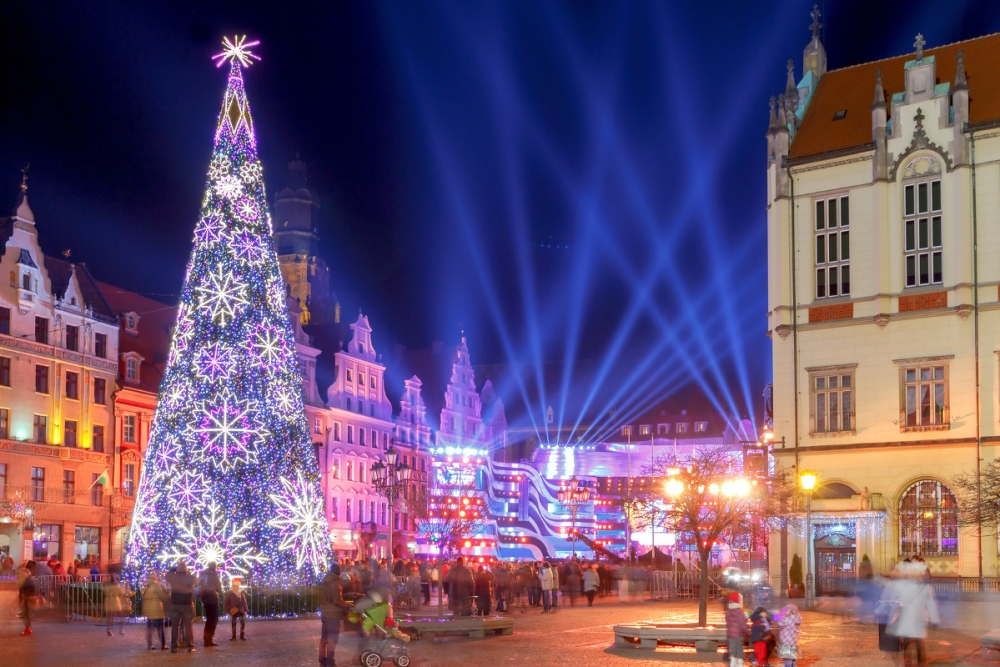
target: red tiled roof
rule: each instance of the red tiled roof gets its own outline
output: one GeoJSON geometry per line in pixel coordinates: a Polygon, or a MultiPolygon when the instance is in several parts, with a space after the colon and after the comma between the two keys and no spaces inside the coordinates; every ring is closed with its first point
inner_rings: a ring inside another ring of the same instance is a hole
{"type": "Polygon", "coordinates": [[[98,286],[116,316],[129,312],[135,312],[139,317],[137,329],[138,335],[126,333],[124,326],[120,324],[119,353],[136,352],[144,359],[140,365],[139,384],[125,383],[123,378],[124,364],[120,364],[119,386],[131,386],[154,394],[158,393],[171,343],[171,332],[176,320],[177,308],[149,298],[99,281],[98,286]]]}
{"type": "MultiPolygon", "coordinates": [[[[887,105],[893,94],[905,91],[904,64],[916,56],[910,54],[827,72],[821,79],[789,151],[791,159],[860,147],[872,143],[871,108],[874,98],[876,69],[881,68],[887,105]],[[841,120],[833,121],[835,112],[847,109],[847,115],[841,120]]],[[[937,83],[954,83],[957,51],[964,50],[964,64],[970,92],[970,126],[1000,119],[1000,33],[931,49],[925,50],[925,56],[935,56],[937,83]]]]}

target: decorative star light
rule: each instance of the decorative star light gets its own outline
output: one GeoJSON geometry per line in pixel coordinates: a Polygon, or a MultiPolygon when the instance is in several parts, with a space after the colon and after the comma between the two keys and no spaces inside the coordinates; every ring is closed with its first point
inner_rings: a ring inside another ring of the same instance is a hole
{"type": "Polygon", "coordinates": [[[276,327],[272,325],[269,325],[259,328],[253,344],[253,349],[259,360],[260,365],[265,366],[272,366],[277,364],[283,360],[285,356],[285,349],[284,340],[276,327]]]}
{"type": "Polygon", "coordinates": [[[196,287],[195,291],[204,296],[201,306],[209,311],[211,318],[224,326],[228,321],[234,317],[238,306],[249,305],[245,295],[247,285],[237,279],[222,266],[218,266],[213,272],[207,274],[209,284],[196,287]]]}
{"type": "Polygon", "coordinates": [[[308,564],[316,575],[323,573],[328,567],[327,555],[328,527],[325,519],[322,500],[318,496],[314,487],[303,475],[301,471],[297,471],[294,482],[284,477],[279,478],[282,488],[280,492],[270,494],[270,498],[275,506],[276,517],[268,521],[268,525],[280,529],[282,540],[278,548],[282,551],[291,550],[295,554],[297,570],[308,564]]]}
{"type": "Polygon", "coordinates": [[[208,174],[210,181],[219,181],[222,177],[230,175],[232,168],[232,162],[228,155],[224,153],[216,153],[213,157],[210,163],[208,174]]]}
{"type": "Polygon", "coordinates": [[[175,383],[165,391],[161,393],[161,403],[167,407],[173,409],[179,407],[184,397],[184,390],[181,385],[175,383]]]}
{"type": "Polygon", "coordinates": [[[224,37],[223,41],[224,51],[212,57],[212,60],[217,60],[216,67],[220,67],[226,62],[239,62],[242,66],[247,67],[252,64],[253,60],[260,61],[260,58],[248,50],[260,44],[259,39],[251,42],[246,42],[246,35],[241,36],[234,36],[233,41],[229,40],[228,36],[224,37]]]}
{"type": "Polygon", "coordinates": [[[232,238],[231,245],[236,255],[237,259],[250,265],[253,265],[260,261],[263,250],[260,238],[255,234],[247,230],[243,230],[234,234],[232,238]]]}
{"type": "Polygon", "coordinates": [[[275,405],[280,408],[282,412],[287,412],[295,408],[297,404],[296,400],[296,396],[293,392],[286,388],[282,388],[275,395],[275,405]]]}
{"type": "Polygon", "coordinates": [[[248,519],[237,526],[224,517],[217,504],[213,501],[202,507],[202,515],[186,524],[181,518],[175,517],[178,534],[175,543],[156,558],[165,564],[184,560],[191,566],[202,569],[212,562],[217,564],[220,575],[227,579],[236,576],[246,576],[250,567],[267,562],[268,558],[255,552],[247,533],[253,526],[253,519],[248,519]]]}
{"type": "Polygon", "coordinates": [[[221,379],[228,379],[235,368],[235,362],[230,348],[215,342],[215,344],[201,349],[195,371],[197,375],[211,382],[221,379]]]}
{"type": "Polygon", "coordinates": [[[240,216],[246,220],[252,221],[257,219],[258,215],[255,204],[249,199],[240,200],[239,206],[240,216]]]}
{"type": "Polygon", "coordinates": [[[216,192],[221,196],[228,199],[234,199],[242,194],[243,190],[243,183],[235,176],[228,175],[220,177],[215,186],[216,192]]]}
{"type": "Polygon", "coordinates": [[[196,417],[196,421],[189,428],[197,443],[192,449],[192,454],[196,461],[213,464],[225,472],[241,463],[250,465],[257,461],[257,450],[251,441],[256,437],[263,436],[267,431],[253,424],[257,412],[248,406],[249,401],[238,399],[228,387],[203,405],[196,417]]]}
{"type": "Polygon", "coordinates": [[[190,470],[183,470],[171,479],[168,495],[174,506],[189,512],[197,508],[202,504],[208,490],[208,486],[204,476],[190,470]]]}
{"type": "Polygon", "coordinates": [[[202,244],[217,244],[225,240],[226,224],[218,213],[214,211],[203,217],[196,227],[195,232],[195,241],[202,244]]]}
{"type": "MultiPolygon", "coordinates": [[[[160,443],[155,452],[154,467],[159,475],[164,475],[168,473],[172,467],[179,463],[180,448],[176,438],[164,438],[156,440],[160,443]]],[[[150,441],[153,441],[153,434],[151,434],[150,441]]]]}
{"type": "Polygon", "coordinates": [[[129,530],[129,539],[135,544],[140,545],[142,549],[149,549],[149,528],[159,522],[155,509],[155,504],[159,497],[159,493],[151,490],[147,493],[139,493],[133,510],[131,526],[129,530]]]}

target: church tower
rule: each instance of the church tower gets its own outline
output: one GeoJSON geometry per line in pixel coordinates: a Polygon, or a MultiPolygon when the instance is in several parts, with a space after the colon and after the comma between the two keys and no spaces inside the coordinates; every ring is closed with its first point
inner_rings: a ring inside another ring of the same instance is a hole
{"type": "Polygon", "coordinates": [[[289,295],[297,300],[301,309],[300,322],[304,325],[313,324],[336,323],[340,321],[340,305],[335,294],[330,289],[329,269],[324,259],[318,256],[318,234],[315,225],[315,214],[319,207],[316,197],[308,188],[308,174],[306,166],[297,156],[289,165],[288,184],[276,194],[273,204],[274,215],[273,219],[274,237],[281,273],[289,295]]]}

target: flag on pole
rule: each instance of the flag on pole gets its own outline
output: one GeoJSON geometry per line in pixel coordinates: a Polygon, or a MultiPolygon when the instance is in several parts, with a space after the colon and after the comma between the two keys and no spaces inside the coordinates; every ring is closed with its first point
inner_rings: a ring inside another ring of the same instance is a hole
{"type": "Polygon", "coordinates": [[[104,468],[106,469],[93,481],[88,490],[92,489],[94,485],[100,484],[106,486],[110,484],[110,473],[108,468],[104,468]]]}

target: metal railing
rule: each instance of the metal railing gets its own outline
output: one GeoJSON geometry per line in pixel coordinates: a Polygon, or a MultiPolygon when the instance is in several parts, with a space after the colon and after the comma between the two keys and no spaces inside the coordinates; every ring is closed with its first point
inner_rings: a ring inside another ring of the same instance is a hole
{"type": "Polygon", "coordinates": [[[68,488],[29,485],[4,485],[2,498],[12,500],[16,499],[35,503],[64,504],[97,507],[110,507],[112,496],[104,493],[101,488],[88,489],[68,488]]]}
{"type": "Polygon", "coordinates": [[[964,595],[981,594],[1000,594],[1000,577],[959,577],[949,578],[933,578],[929,581],[938,597],[953,598],[964,595]]]}
{"type": "MultiPolygon", "coordinates": [[[[652,571],[649,576],[650,599],[698,598],[700,594],[701,588],[701,572],[693,571],[652,571]]],[[[708,594],[709,598],[720,596],[723,588],[710,572],[708,579],[708,594]]]]}
{"type": "MultiPolygon", "coordinates": [[[[69,621],[86,621],[106,617],[104,606],[104,586],[110,577],[106,575],[81,575],[77,576],[36,576],[36,583],[39,593],[39,609],[55,612],[69,621]]],[[[244,587],[251,618],[293,618],[317,614],[320,608],[320,590],[317,586],[266,587],[249,585],[244,587]]],[[[125,616],[131,622],[144,620],[142,609],[142,592],[145,587],[135,591],[125,589],[132,608],[125,616]]],[[[195,615],[200,616],[204,615],[203,605],[196,599],[195,615]]],[[[169,595],[164,607],[168,618],[170,613],[169,595]]],[[[223,618],[227,617],[226,610],[220,608],[220,613],[223,618]]]]}

